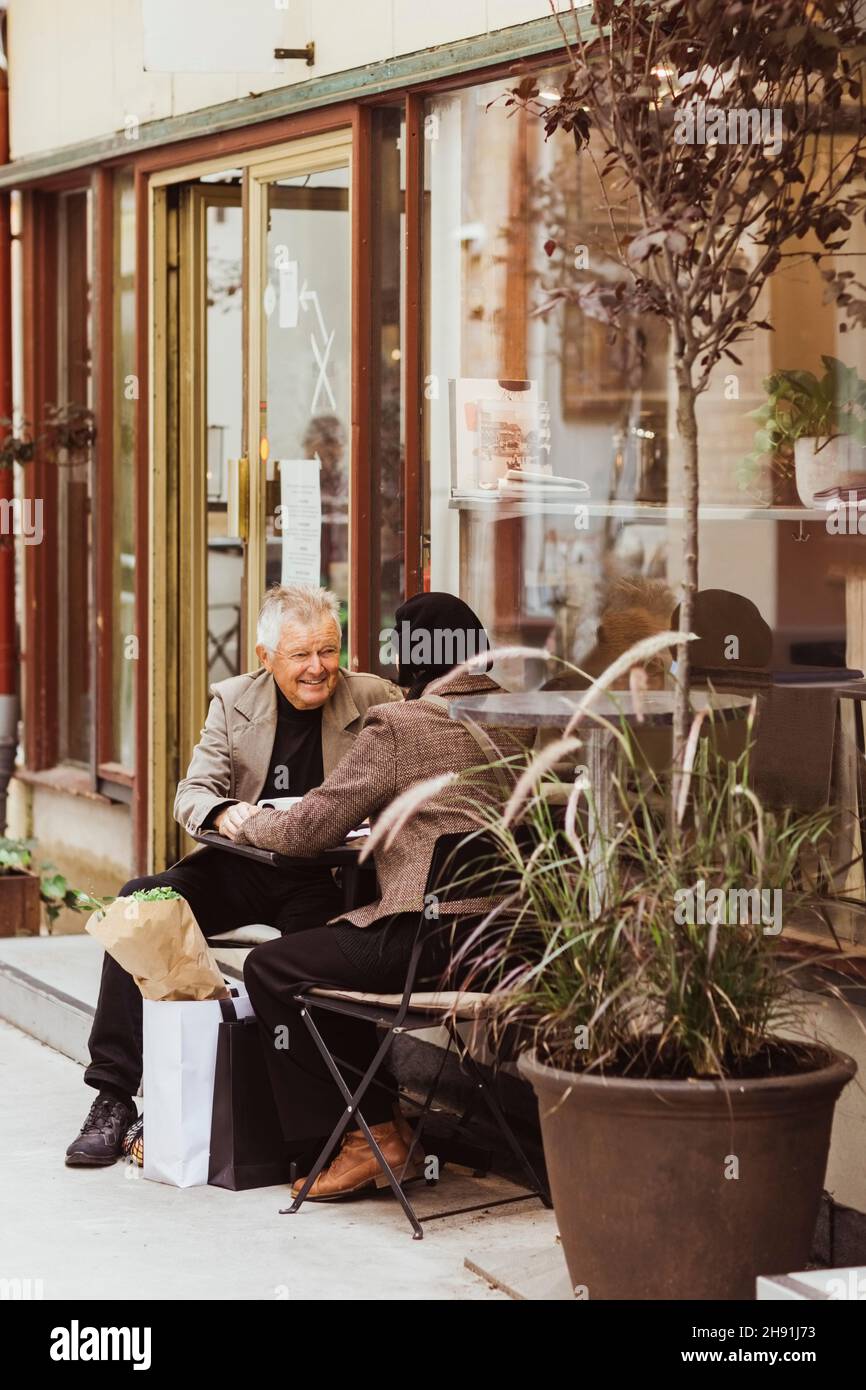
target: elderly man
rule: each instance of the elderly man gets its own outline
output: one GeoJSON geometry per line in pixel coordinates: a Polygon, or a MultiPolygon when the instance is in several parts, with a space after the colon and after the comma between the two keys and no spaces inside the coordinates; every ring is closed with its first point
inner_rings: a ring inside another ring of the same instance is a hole
{"type": "MultiPolygon", "coordinates": [[[[397,687],[377,676],[345,671],[339,667],[341,633],[336,596],[322,588],[289,585],[270,590],[259,614],[256,651],[263,669],[216,683],[205,726],[175,800],[174,817],[192,835],[211,828],[230,837],[261,799],[303,795],[321,784],[353,746],[369,707],[403,698],[397,687]]],[[[288,873],[203,846],[163,873],[127,882],[120,894],[163,885],[172,887],[187,900],[206,937],[250,923],[265,923],[285,932],[319,926],[340,911],[340,895],[329,871],[311,866],[288,873]]],[[[91,1061],[83,1079],[99,1092],[79,1134],[67,1150],[66,1165],[103,1166],[116,1162],[124,1134],[137,1115],[134,1101],[142,1071],[142,1000],[136,983],[109,955],[105,956],[98,1004],[89,1041],[91,1061]]]]}

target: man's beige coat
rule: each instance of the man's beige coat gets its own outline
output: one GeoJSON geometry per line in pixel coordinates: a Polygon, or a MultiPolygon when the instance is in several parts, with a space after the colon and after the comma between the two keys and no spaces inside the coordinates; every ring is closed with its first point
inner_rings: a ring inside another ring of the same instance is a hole
{"type": "MultiPolygon", "coordinates": [[[[211,686],[212,699],[206,722],[184,779],[178,785],[174,808],[175,819],[192,835],[199,834],[206,819],[216,806],[231,800],[255,803],[260,798],[270,764],[277,723],[277,692],[273,676],[264,669],[230,678],[211,686]]],[[[322,710],[322,759],[326,779],[353,746],[369,707],[402,699],[402,692],[388,680],[369,674],[339,671],[336,687],[322,710]]]]}

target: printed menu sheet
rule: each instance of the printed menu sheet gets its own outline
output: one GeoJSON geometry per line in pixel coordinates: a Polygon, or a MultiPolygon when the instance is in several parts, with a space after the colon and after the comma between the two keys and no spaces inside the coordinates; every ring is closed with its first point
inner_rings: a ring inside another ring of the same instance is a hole
{"type": "Polygon", "coordinates": [[[281,519],[282,549],[281,582],[285,584],[319,584],[321,575],[321,528],[322,518],[320,476],[320,460],[316,457],[312,459],[279,460],[281,491],[281,519]]]}

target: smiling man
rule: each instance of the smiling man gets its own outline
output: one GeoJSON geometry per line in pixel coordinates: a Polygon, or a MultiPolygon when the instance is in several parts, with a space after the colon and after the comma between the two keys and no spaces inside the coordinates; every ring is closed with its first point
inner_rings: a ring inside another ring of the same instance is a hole
{"type": "MultiPolygon", "coordinates": [[[[403,698],[399,689],[384,678],[340,669],[341,630],[336,595],[317,587],[274,587],[265,598],[258,620],[256,650],[262,669],[214,684],[206,723],[184,779],[178,784],[174,817],[192,835],[211,828],[231,837],[259,800],[302,795],[321,784],[353,746],[369,707],[403,698]]],[[[276,873],[271,867],[205,845],[162,874],[131,880],[121,890],[122,897],[149,887],[171,886],[187,900],[206,937],[252,923],[270,924],[284,933],[319,926],[340,911],[341,897],[329,871],[312,866],[276,873]]],[[[66,1151],[69,1166],[100,1166],[112,1164],[120,1154],[123,1135],[137,1116],[133,1098],[140,1084],[142,1064],[142,999],[134,979],[106,954],[97,1008],[89,1041],[91,1059],[84,1081],[99,1092],[77,1138],[66,1151]]]]}

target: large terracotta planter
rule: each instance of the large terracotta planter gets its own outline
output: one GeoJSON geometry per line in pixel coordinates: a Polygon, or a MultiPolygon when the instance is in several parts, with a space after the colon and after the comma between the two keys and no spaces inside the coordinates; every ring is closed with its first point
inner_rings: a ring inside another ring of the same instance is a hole
{"type": "Polygon", "coordinates": [[[823,1049],[803,1049],[805,1064],[814,1068],[792,1076],[734,1082],[610,1079],[559,1070],[539,1063],[534,1052],[521,1055],[518,1068],[536,1091],[551,1192],[572,1285],[591,1300],[754,1299],[756,1276],[802,1269],[809,1257],[824,1180],[835,1101],[857,1069],[852,1058],[823,1049]]]}
{"type": "Polygon", "coordinates": [[[0,936],[14,936],[19,933],[38,935],[40,930],[41,916],[40,883],[38,876],[25,871],[10,871],[0,875],[0,936]]]}

